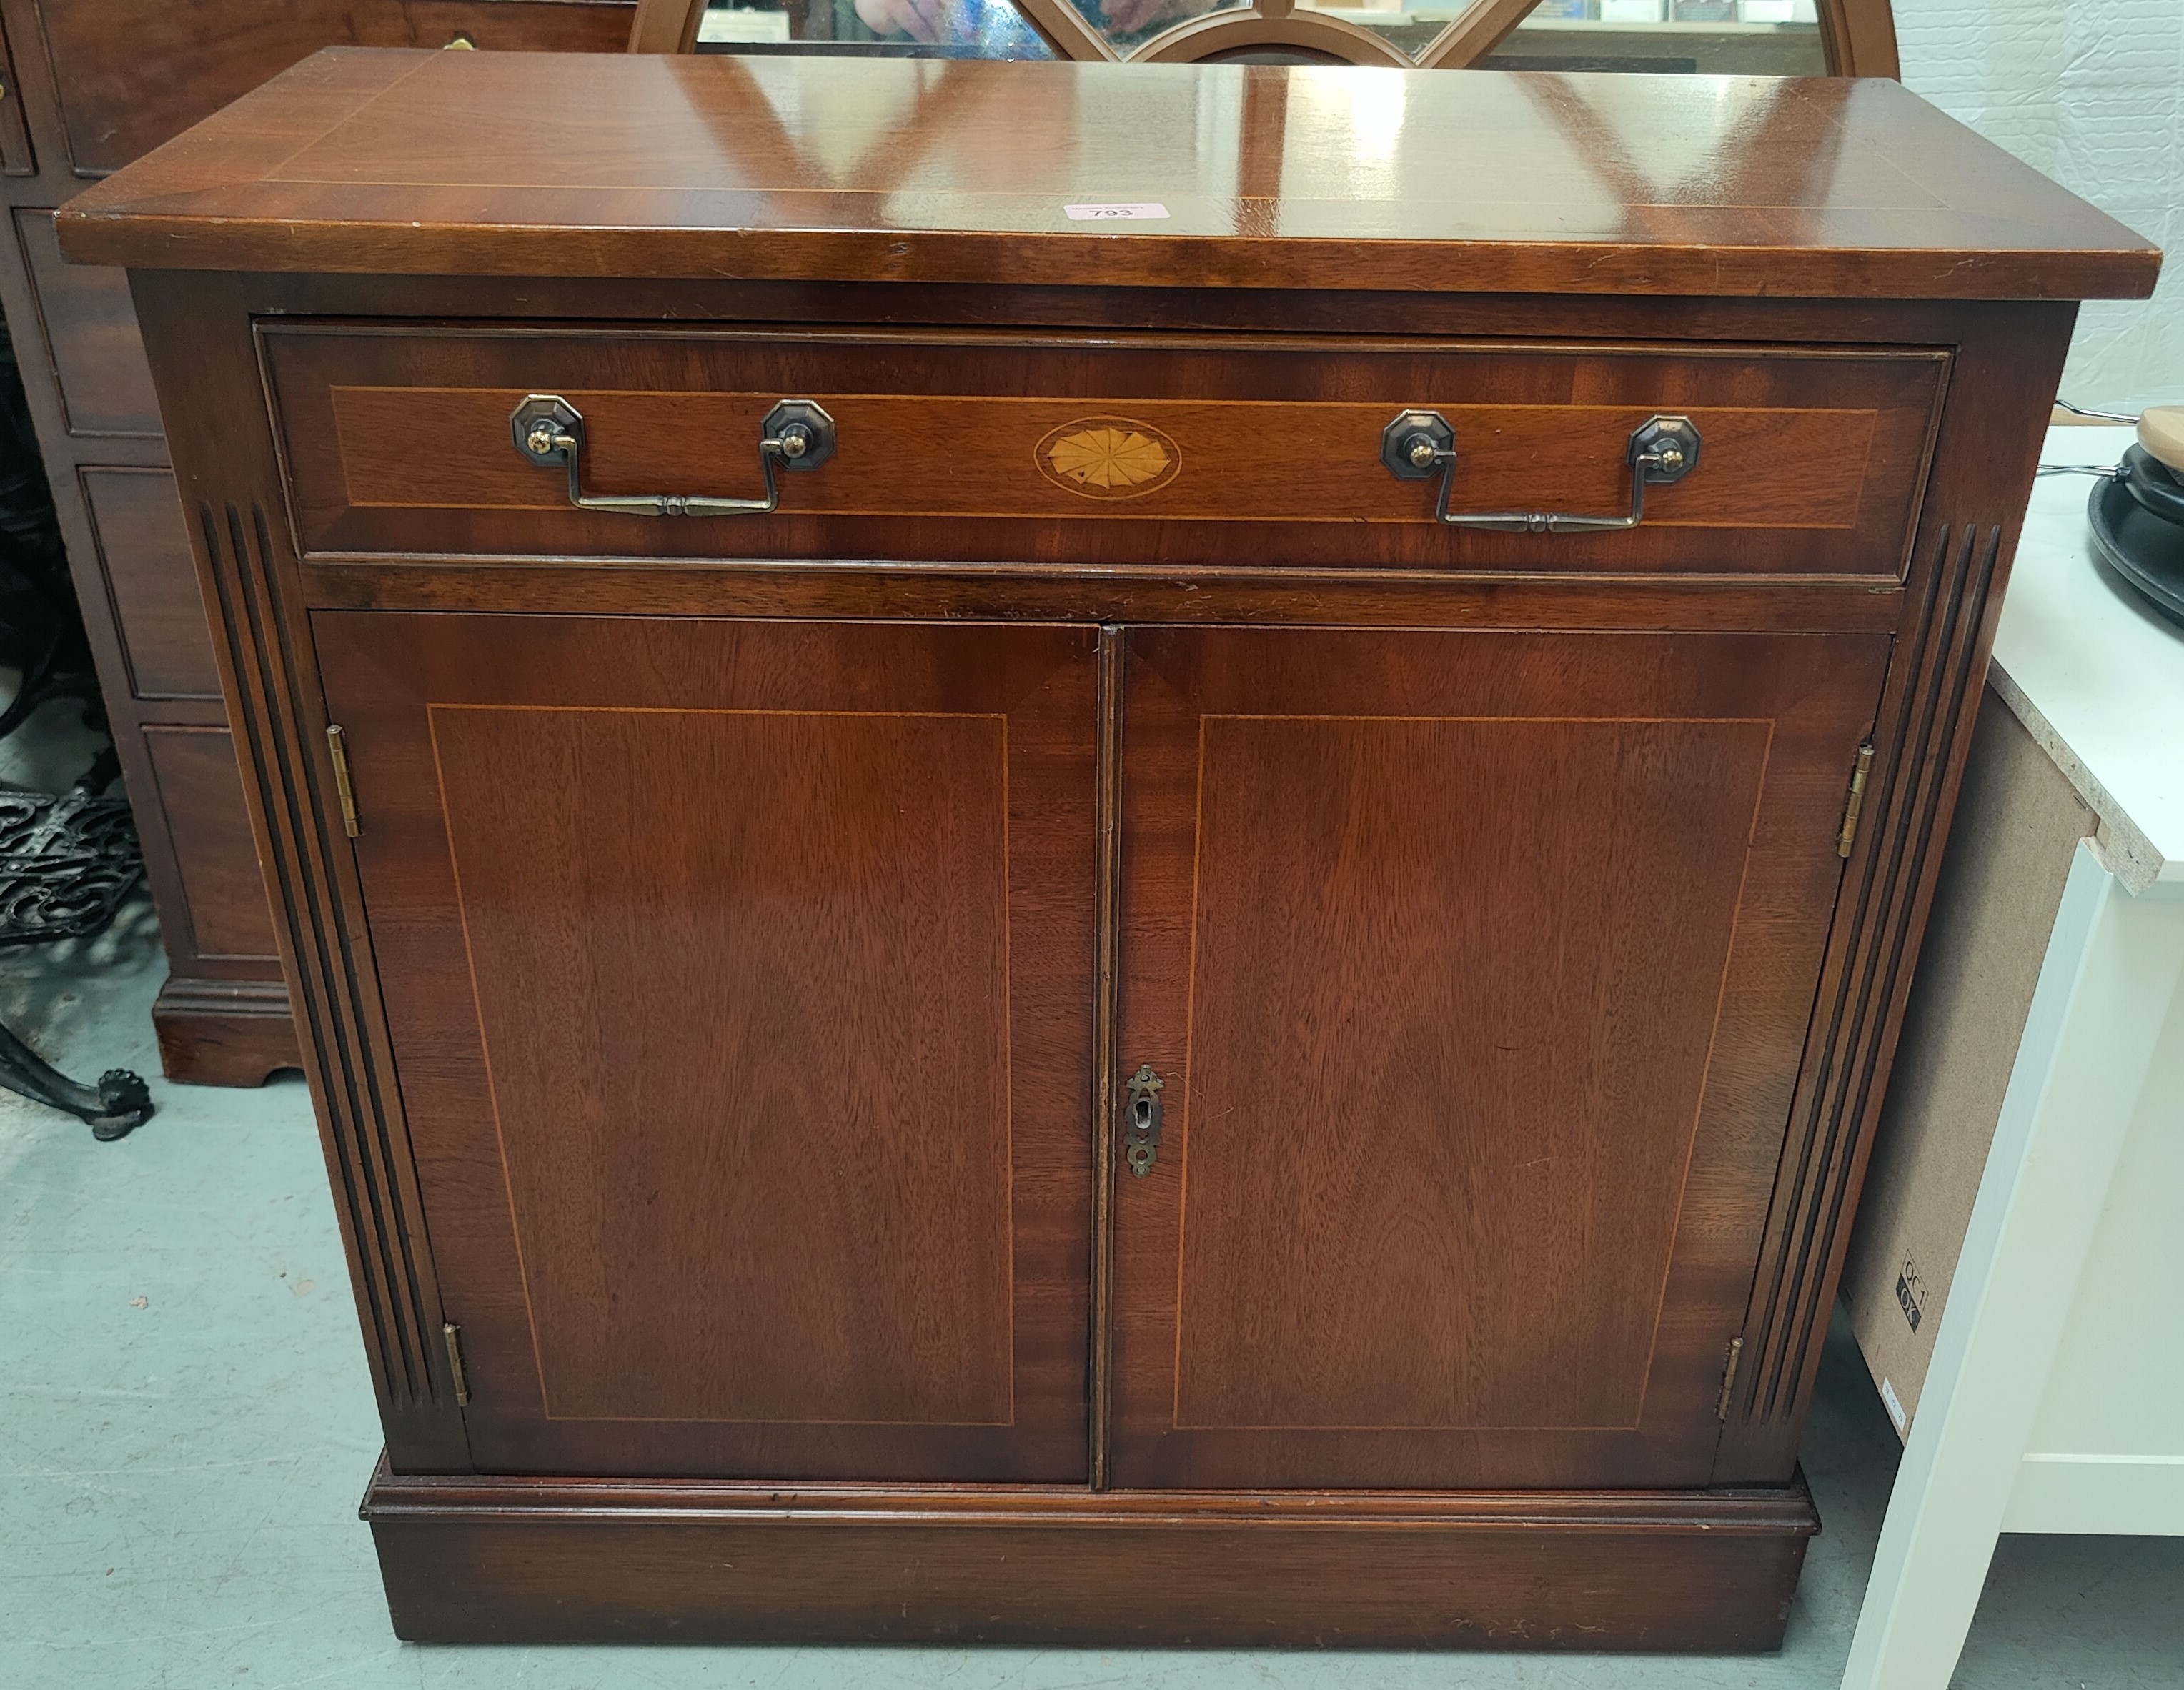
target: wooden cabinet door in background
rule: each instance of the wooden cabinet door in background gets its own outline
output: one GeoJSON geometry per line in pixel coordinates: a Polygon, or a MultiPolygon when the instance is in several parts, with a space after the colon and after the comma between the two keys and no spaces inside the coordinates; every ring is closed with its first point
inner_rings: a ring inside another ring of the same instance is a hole
{"type": "Polygon", "coordinates": [[[331,719],[343,728],[361,825],[355,854],[440,1287],[465,1360],[471,1456],[487,1472],[1083,1482],[1087,1474],[1096,629],[322,612],[313,620],[331,719]]]}
{"type": "Polygon", "coordinates": [[[1130,630],[1123,677],[1122,972],[1117,1080],[1148,1064],[1163,1077],[1164,1140],[1147,1176],[1117,1179],[1112,1475],[1120,1487],[1484,1488],[1704,1485],[1714,1456],[1726,1348],[1743,1319],[1841,867],[1836,847],[1847,780],[1879,698],[1889,642],[1883,637],[1166,628],[1130,630]]]}

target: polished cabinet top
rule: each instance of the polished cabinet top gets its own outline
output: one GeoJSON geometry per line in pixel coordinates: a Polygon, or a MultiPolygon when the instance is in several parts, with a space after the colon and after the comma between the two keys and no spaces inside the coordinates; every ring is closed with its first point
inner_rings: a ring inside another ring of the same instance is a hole
{"type": "Polygon", "coordinates": [[[58,220],[70,257],[131,267],[1504,292],[1908,297],[2145,297],[2159,254],[2128,231],[1890,81],[1389,70],[1332,67],[1077,64],[777,57],[522,55],[328,48],[70,203],[58,220]]]}

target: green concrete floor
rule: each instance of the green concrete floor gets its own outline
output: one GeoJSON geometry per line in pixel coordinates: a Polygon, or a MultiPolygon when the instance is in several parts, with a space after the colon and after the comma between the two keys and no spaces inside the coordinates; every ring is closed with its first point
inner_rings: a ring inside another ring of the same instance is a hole
{"type": "MultiPolygon", "coordinates": [[[[125,1142],[100,1146],[74,1121],[0,1093],[0,1690],[138,1690],[138,1687],[526,1687],[526,1690],[885,1687],[889,1690],[1063,1690],[1063,1687],[1137,1686],[1192,1690],[1392,1690],[1465,1686],[1507,1690],[1814,1690],[1837,1683],[1898,1452],[1894,1435],[1840,1328],[1824,1372],[1805,1462],[1827,1526],[1810,1554],[1785,1650],[1776,1657],[1721,1659],[802,1648],[454,1648],[403,1645],[391,1635],[357,1501],[380,1444],[335,1221],[304,1089],[292,1078],[253,1092],[153,1085],[160,1113],[125,1142]]],[[[2184,1684],[2184,1540],[2006,1538],[1957,1682],[1967,1690],[2170,1690],[2184,1684]]],[[[157,1072],[148,1009],[164,970],[149,911],[139,906],[81,953],[1,959],[0,1015],[78,1076],[116,1065],[157,1072]]]]}

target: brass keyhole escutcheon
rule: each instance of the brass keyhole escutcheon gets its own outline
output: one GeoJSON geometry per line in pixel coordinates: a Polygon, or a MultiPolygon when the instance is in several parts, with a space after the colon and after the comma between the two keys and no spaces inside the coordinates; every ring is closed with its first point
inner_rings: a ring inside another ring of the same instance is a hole
{"type": "Polygon", "coordinates": [[[1162,1106],[1159,1094],[1165,1085],[1160,1076],[1148,1065],[1142,1065],[1126,1084],[1128,1095],[1123,1137],[1125,1161],[1134,1176],[1141,1178],[1149,1175],[1156,1159],[1162,1131],[1162,1106]]]}

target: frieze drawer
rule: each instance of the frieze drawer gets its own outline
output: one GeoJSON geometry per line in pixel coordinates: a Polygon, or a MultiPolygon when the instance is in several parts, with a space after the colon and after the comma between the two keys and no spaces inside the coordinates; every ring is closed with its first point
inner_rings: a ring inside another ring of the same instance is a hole
{"type": "Polygon", "coordinates": [[[1020,335],[476,330],[270,325],[260,327],[301,550],[309,554],[854,558],[983,562],[1900,578],[1949,361],[1942,351],[1388,342],[1020,335]]]}

